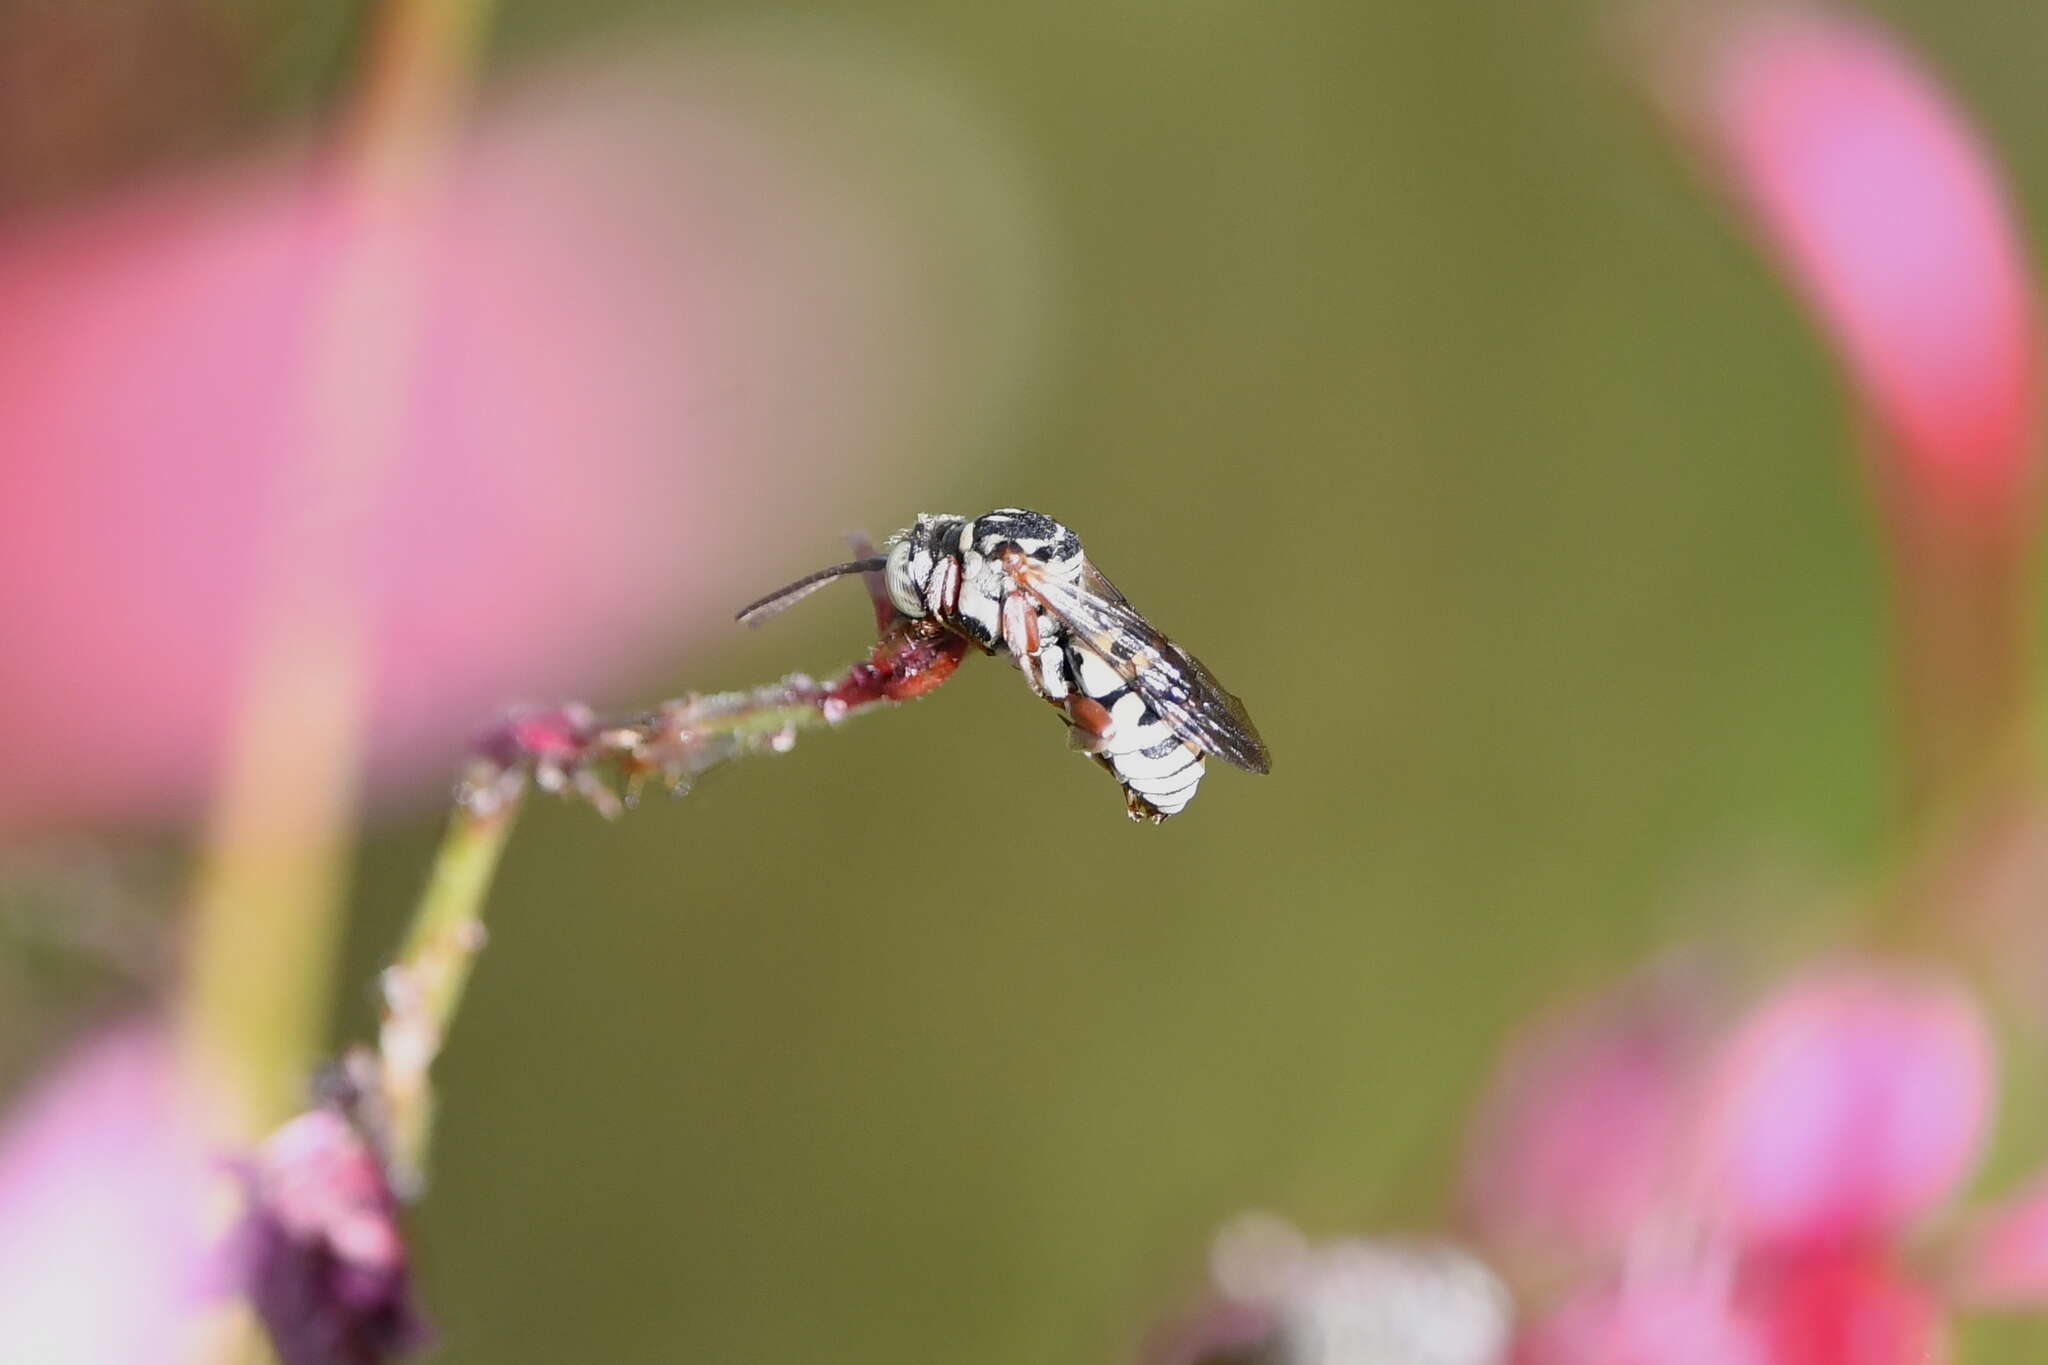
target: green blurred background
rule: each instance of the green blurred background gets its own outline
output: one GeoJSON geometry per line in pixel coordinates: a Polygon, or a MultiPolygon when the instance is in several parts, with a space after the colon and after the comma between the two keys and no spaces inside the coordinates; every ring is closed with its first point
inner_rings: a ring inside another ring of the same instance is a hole
{"type": "MultiPolygon", "coordinates": [[[[1880,570],[1836,377],[1787,297],[1646,116],[1599,5],[1370,3],[968,6],[941,0],[654,7],[517,0],[502,7],[491,61],[515,69],[622,24],[692,35],[775,30],[900,51],[978,110],[1024,167],[1048,249],[1044,354],[1006,429],[982,448],[923,452],[923,483],[873,487],[835,523],[795,524],[753,508],[794,575],[835,556],[841,529],[891,530],[917,511],[1034,505],[1069,522],[1134,601],[1245,697],[1277,759],[1270,779],[1217,768],[1184,818],[1139,828],[1007,668],[977,660],[933,699],[713,776],[683,803],[655,802],[616,825],[546,800],[529,806],[492,901],[493,940],[446,1058],[438,1182],[418,1221],[425,1290],[452,1362],[1111,1360],[1199,1285],[1208,1234],[1234,1211],[1266,1206],[1314,1228],[1424,1225],[1445,1216],[1463,1111],[1504,1031],[1532,1008],[1663,943],[1819,908],[1810,887],[1857,884],[1881,859],[1895,801],[1880,570]]],[[[2030,222],[2048,222],[2047,11],[1927,2],[1878,6],[1945,74],[2003,154],[2030,222]]],[[[12,183],[20,201],[54,198],[319,106],[347,70],[344,10],[230,5],[256,59],[209,128],[12,183]]],[[[839,667],[865,647],[865,610],[849,587],[752,634],[713,620],[680,624],[692,654],[611,704],[839,667]]],[[[395,938],[434,844],[438,815],[377,825],[362,859],[344,981],[366,982],[395,938]]],[[[364,1032],[372,1002],[350,986],[336,1035],[364,1032]]]]}

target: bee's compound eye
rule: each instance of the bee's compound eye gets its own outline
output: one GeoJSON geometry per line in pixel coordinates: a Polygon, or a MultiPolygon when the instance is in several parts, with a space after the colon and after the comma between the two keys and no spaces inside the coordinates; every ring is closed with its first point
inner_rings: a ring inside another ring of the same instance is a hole
{"type": "Polygon", "coordinates": [[[886,586],[892,603],[899,612],[909,618],[920,618],[927,614],[922,594],[924,585],[912,572],[912,545],[908,539],[899,542],[890,549],[884,571],[886,586]]]}

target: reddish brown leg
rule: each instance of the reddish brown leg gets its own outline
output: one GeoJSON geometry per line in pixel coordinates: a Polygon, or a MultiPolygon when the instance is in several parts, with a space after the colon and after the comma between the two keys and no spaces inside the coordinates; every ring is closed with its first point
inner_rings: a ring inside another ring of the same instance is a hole
{"type": "Polygon", "coordinates": [[[871,661],[887,674],[882,693],[893,700],[908,700],[928,694],[949,679],[964,658],[970,642],[926,619],[912,621],[899,619],[902,623],[891,627],[871,652],[871,661]]]}
{"type": "Polygon", "coordinates": [[[1042,697],[1046,696],[1042,663],[1038,656],[1040,641],[1036,609],[1022,592],[1013,592],[1004,600],[1001,618],[1003,640],[1033,692],[1042,697]]]}
{"type": "Polygon", "coordinates": [[[956,670],[970,643],[928,619],[914,620],[898,616],[890,621],[865,662],[855,667],[824,697],[827,706],[853,707],[885,698],[900,701],[922,696],[942,685],[956,670]]]}
{"type": "Polygon", "coordinates": [[[1074,691],[1060,704],[1073,728],[1077,745],[1087,752],[1096,754],[1114,732],[1115,726],[1109,711],[1094,699],[1074,691]]]}

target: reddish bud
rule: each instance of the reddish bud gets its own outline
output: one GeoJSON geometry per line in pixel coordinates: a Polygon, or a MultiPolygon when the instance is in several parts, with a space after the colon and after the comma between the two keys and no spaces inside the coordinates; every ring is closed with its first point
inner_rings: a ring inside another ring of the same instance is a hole
{"type": "Polygon", "coordinates": [[[345,1116],[332,1109],[316,1109],[286,1123],[261,1145],[246,1176],[251,1207],[240,1234],[246,1289],[284,1365],[379,1365],[423,1344],[427,1332],[411,1298],[406,1252],[398,1222],[397,1204],[375,1152],[345,1116]]]}

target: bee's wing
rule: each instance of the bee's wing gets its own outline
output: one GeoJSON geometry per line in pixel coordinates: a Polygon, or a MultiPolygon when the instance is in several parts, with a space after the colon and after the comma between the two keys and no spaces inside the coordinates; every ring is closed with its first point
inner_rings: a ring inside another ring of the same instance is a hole
{"type": "Polygon", "coordinates": [[[1250,772],[1267,773],[1271,759],[1244,707],[1195,657],[1171,641],[1142,617],[1102,573],[1086,562],[1076,579],[1053,578],[1026,567],[1018,584],[1038,599],[1055,618],[1147,700],[1178,736],[1202,750],[1250,772]]]}

